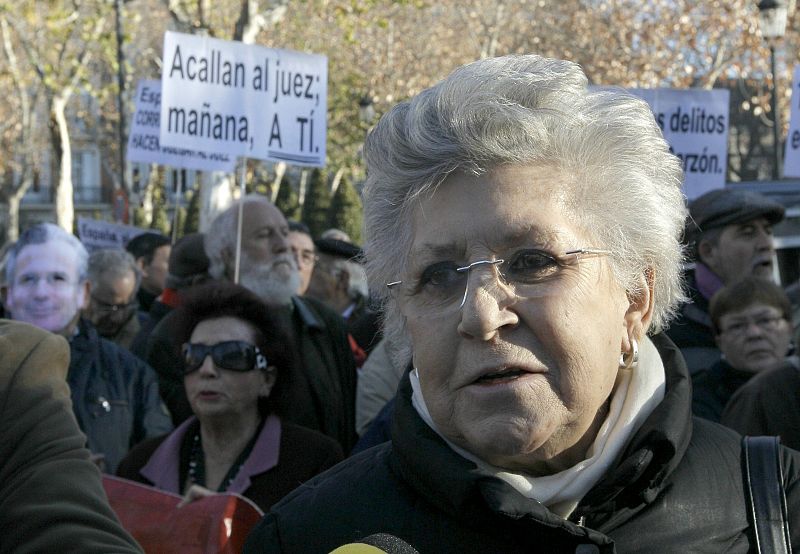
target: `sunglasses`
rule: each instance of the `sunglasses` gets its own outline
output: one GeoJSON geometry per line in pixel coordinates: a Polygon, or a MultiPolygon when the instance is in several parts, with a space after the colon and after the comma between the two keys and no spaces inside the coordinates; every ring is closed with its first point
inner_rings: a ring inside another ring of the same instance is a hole
{"type": "Polygon", "coordinates": [[[219,368],[239,372],[246,372],[256,369],[267,369],[268,365],[267,360],[258,347],[243,341],[225,341],[212,346],[188,343],[183,346],[183,353],[185,364],[183,375],[187,375],[199,369],[205,361],[206,357],[210,355],[214,364],[219,368]]]}

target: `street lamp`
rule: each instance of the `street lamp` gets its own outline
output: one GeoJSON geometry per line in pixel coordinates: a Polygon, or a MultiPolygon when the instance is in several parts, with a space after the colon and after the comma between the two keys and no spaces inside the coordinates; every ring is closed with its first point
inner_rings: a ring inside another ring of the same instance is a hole
{"type": "Polygon", "coordinates": [[[788,9],[785,0],[763,0],[758,4],[759,16],[759,23],[762,35],[766,39],[770,52],[772,80],[771,95],[771,108],[773,115],[773,140],[774,144],[773,179],[779,179],[781,158],[780,145],[780,122],[777,97],[778,79],[776,71],[775,48],[777,40],[783,37],[786,29],[788,9]]]}

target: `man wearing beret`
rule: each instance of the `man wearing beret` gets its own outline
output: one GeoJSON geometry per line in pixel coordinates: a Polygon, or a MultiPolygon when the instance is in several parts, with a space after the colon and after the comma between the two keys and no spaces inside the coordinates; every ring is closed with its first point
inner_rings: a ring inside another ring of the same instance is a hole
{"type": "Polygon", "coordinates": [[[369,292],[365,270],[358,261],[362,255],[361,249],[350,242],[332,238],[320,238],[314,242],[318,258],[305,296],[320,300],[342,315],[347,324],[348,331],[361,350],[367,353],[380,341],[377,311],[371,308],[369,301],[369,292]]]}
{"type": "Polygon", "coordinates": [[[758,193],[724,188],[708,192],[690,203],[685,238],[694,256],[695,268],[687,277],[687,287],[691,302],[685,304],[666,333],[681,350],[692,374],[714,365],[720,357],[712,329],[708,309],[710,298],[721,288],[747,276],[754,276],[772,280],[774,251],[771,227],[783,219],[785,210],[783,206],[758,193]]]}

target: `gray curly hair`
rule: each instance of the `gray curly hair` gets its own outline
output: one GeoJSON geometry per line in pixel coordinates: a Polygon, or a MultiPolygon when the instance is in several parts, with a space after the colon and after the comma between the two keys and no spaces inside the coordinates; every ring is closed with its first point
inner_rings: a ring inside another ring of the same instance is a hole
{"type": "Polygon", "coordinates": [[[455,172],[481,175],[502,164],[550,166],[572,177],[561,192],[568,206],[579,215],[581,224],[599,246],[611,251],[610,262],[616,279],[633,295],[641,288],[643,274],[654,279],[653,310],[650,332],[662,329],[685,298],[680,272],[684,256],[680,241],[687,212],[681,188],[683,174],[678,159],[671,153],[646,102],[619,90],[589,90],[586,77],[577,64],[533,55],[517,55],[477,61],[459,68],[441,82],[388,111],[369,135],[364,149],[368,175],[364,190],[365,259],[370,285],[385,305],[385,334],[407,345],[404,321],[384,284],[396,280],[407,266],[413,238],[410,218],[418,201],[455,172]]]}

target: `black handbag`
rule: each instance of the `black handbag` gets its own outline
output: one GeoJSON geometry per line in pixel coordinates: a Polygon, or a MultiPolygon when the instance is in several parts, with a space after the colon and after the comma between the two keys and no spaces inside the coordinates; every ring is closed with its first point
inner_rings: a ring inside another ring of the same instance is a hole
{"type": "Polygon", "coordinates": [[[742,461],[745,493],[748,504],[748,516],[757,552],[767,554],[792,554],[791,541],[783,479],[782,465],[779,450],[779,438],[770,436],[746,437],[742,438],[742,461]]]}

